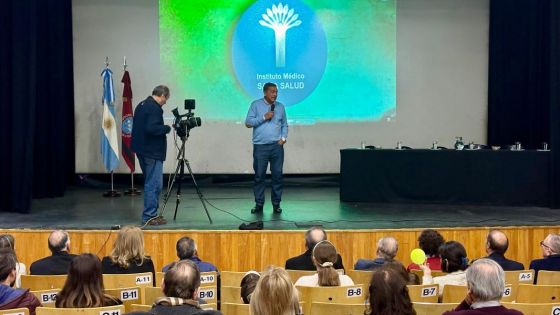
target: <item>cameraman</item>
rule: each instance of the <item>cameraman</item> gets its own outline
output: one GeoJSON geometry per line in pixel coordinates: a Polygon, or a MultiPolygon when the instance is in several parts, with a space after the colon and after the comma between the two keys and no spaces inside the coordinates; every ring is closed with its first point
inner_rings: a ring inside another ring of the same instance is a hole
{"type": "Polygon", "coordinates": [[[159,204],[159,196],[162,189],[163,173],[163,162],[166,157],[166,134],[170,132],[171,128],[163,124],[163,111],[162,106],[165,105],[170,96],[169,87],[162,85],[158,85],[153,90],[152,95],[148,97],[137,106],[134,113],[132,135],[132,149],[137,154],[140,166],[144,176],[144,208],[142,216],[142,225],[146,224],[151,225],[162,225],[167,223],[163,217],[157,215],[157,211],[159,204]]]}

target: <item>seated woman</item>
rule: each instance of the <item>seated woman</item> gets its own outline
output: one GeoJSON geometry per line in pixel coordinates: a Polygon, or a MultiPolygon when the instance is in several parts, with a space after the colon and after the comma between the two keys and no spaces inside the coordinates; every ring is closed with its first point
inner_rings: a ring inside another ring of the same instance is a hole
{"type": "Polygon", "coordinates": [[[103,277],[101,271],[101,264],[97,256],[90,254],[82,254],[73,259],[69,267],[68,276],[62,289],[56,297],[55,306],[58,308],[85,308],[109,306],[123,304],[119,299],[108,295],[104,293],[103,277]]]}
{"type": "Polygon", "coordinates": [[[105,274],[126,274],[151,272],[154,286],[156,286],[155,279],[155,271],[153,263],[150,257],[146,256],[144,250],[144,244],[143,233],[140,228],[133,226],[124,226],[119,232],[112,251],[110,255],[103,258],[102,263],[102,272],[105,274]]]}
{"type": "Polygon", "coordinates": [[[365,312],[366,315],[381,315],[385,314],[398,315],[416,315],[414,308],[409,295],[406,282],[404,278],[400,273],[390,266],[385,265],[373,272],[369,288],[368,300],[369,304],[365,312]]]}
{"type": "MultiPolygon", "coordinates": [[[[4,235],[0,235],[0,248],[6,248],[11,250],[17,258],[17,256],[15,253],[15,240],[13,236],[9,234],[2,234],[4,235]]],[[[19,288],[21,287],[21,275],[26,275],[26,265],[20,262],[17,262],[16,267],[16,279],[14,287],[19,288]]]]}
{"type": "MultiPolygon", "coordinates": [[[[445,241],[445,240],[441,234],[435,230],[431,229],[427,229],[422,231],[418,239],[418,243],[420,248],[424,251],[427,257],[427,261],[426,263],[431,270],[440,271],[441,269],[441,260],[438,252],[439,248],[445,241]]],[[[417,264],[411,263],[407,268],[408,271],[413,270],[419,270],[421,269],[417,264]]]]}
{"type": "Polygon", "coordinates": [[[298,292],[292,283],[287,272],[283,269],[278,267],[273,267],[263,273],[256,287],[250,300],[250,311],[252,315],[293,315],[300,314],[300,309],[298,299],[298,292]]]}
{"type": "Polygon", "coordinates": [[[465,270],[468,268],[468,260],[466,251],[464,247],[461,243],[454,241],[448,241],[439,247],[439,254],[441,258],[441,263],[442,271],[449,273],[438,277],[432,277],[430,268],[425,264],[420,266],[424,273],[422,281],[423,284],[439,284],[439,294],[442,295],[445,284],[456,285],[467,285],[465,270]]]}
{"type": "Polygon", "coordinates": [[[339,275],[334,266],[334,264],[337,260],[338,255],[336,249],[333,244],[326,240],[324,240],[316,244],[312,252],[312,259],[317,269],[317,273],[313,275],[300,277],[295,284],[297,286],[346,286],[355,285],[351,278],[345,275],[339,275]]]}
{"type": "Polygon", "coordinates": [[[240,292],[241,298],[244,304],[249,304],[252,295],[260,278],[260,274],[258,272],[252,270],[248,272],[247,272],[243,278],[242,279],[240,285],[241,289],[240,292]]]}

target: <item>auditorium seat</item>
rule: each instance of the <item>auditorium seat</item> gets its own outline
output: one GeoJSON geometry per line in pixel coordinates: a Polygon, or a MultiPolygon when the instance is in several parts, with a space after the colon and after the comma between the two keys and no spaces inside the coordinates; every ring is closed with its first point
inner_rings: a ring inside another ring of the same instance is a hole
{"type": "Polygon", "coordinates": [[[366,303],[354,304],[345,304],[313,302],[310,308],[310,315],[340,314],[349,315],[363,315],[366,308],[366,303]]]}
{"type": "Polygon", "coordinates": [[[47,290],[59,288],[63,287],[67,277],[67,275],[21,275],[21,288],[28,289],[32,291],[43,290],[47,290]]]}
{"type": "Polygon", "coordinates": [[[241,288],[237,286],[222,286],[221,289],[221,302],[224,303],[240,303],[242,302],[241,297],[241,288]]]}
{"type": "Polygon", "coordinates": [[[141,304],[147,305],[151,305],[154,303],[156,299],[160,297],[164,297],[161,287],[144,287],[143,290],[143,300],[141,304]]]}
{"type": "Polygon", "coordinates": [[[160,286],[162,285],[165,274],[164,272],[156,272],[155,276],[156,278],[156,283],[155,281],[156,286],[160,286]]]}
{"type": "Polygon", "coordinates": [[[113,306],[92,308],[62,308],[40,307],[36,307],[36,315],[62,315],[67,314],[69,315],[73,314],[90,315],[103,315],[105,314],[109,315],[118,314],[124,314],[125,310],[124,305],[113,306]]]}
{"type": "Polygon", "coordinates": [[[417,302],[436,303],[438,302],[439,292],[439,286],[436,284],[429,284],[425,285],[409,285],[407,286],[409,293],[410,298],[412,302],[417,302]]]}
{"type": "Polygon", "coordinates": [[[221,306],[221,310],[222,314],[227,315],[250,315],[250,308],[249,304],[231,303],[222,303],[221,306]]]}
{"type": "Polygon", "coordinates": [[[29,315],[29,310],[26,308],[16,308],[18,309],[14,309],[0,310],[0,315],[29,315]]]}
{"type": "Polygon", "coordinates": [[[519,303],[552,303],[556,302],[560,303],[560,285],[540,285],[520,284],[518,287],[516,302],[519,303]]]}
{"type": "Polygon", "coordinates": [[[151,305],[137,304],[132,304],[131,307],[131,311],[129,312],[137,312],[135,311],[142,312],[147,312],[151,310],[152,308],[152,306],[151,305]]]}
{"type": "Polygon", "coordinates": [[[120,299],[125,307],[126,312],[130,312],[132,304],[138,304],[142,303],[142,291],[140,287],[128,287],[130,288],[106,289],[105,288],[105,293],[116,298],[120,299]]]}
{"type": "Polygon", "coordinates": [[[502,297],[501,302],[511,302],[515,301],[517,296],[519,284],[506,284],[505,286],[504,293],[502,297]]]}
{"type": "Polygon", "coordinates": [[[103,274],[103,281],[105,289],[121,288],[136,287],[134,286],[143,287],[153,287],[153,275],[150,271],[145,273],[123,274],[103,274]]]}
{"type": "Polygon", "coordinates": [[[352,270],[348,270],[347,275],[352,279],[355,284],[362,284],[367,285],[369,286],[373,272],[373,271],[352,270]]]}
{"type": "Polygon", "coordinates": [[[517,310],[521,312],[525,315],[553,315],[560,314],[560,303],[517,303],[503,302],[501,303],[504,307],[517,310]]]}
{"type": "Polygon", "coordinates": [[[534,274],[534,270],[530,269],[531,270],[509,271],[505,271],[506,283],[511,284],[517,284],[522,283],[533,284],[534,274]]]}
{"type": "MultiPolygon", "coordinates": [[[[314,275],[318,271],[301,270],[286,270],[293,284],[294,283],[301,277],[304,276],[314,275]]],[[[240,283],[236,284],[239,285],[239,284],[240,283]]]]}
{"type": "Polygon", "coordinates": [[[300,301],[305,301],[303,314],[309,314],[310,308],[313,302],[333,303],[344,304],[360,304],[365,302],[367,290],[369,285],[358,284],[358,285],[339,287],[314,287],[296,286],[300,294],[300,301]]]}
{"type": "Polygon", "coordinates": [[[458,303],[431,303],[413,302],[413,306],[416,312],[416,315],[440,315],[447,311],[454,310],[458,305],[458,303]]]}
{"type": "Polygon", "coordinates": [[[442,299],[442,303],[461,303],[465,298],[468,292],[468,290],[466,286],[456,285],[445,285],[443,289],[442,299]]]}
{"type": "MultiPolygon", "coordinates": [[[[447,273],[440,271],[433,271],[433,269],[431,273],[432,277],[437,277],[442,276],[447,274],[447,273]]],[[[421,280],[423,277],[423,272],[422,270],[412,269],[414,270],[410,270],[410,272],[416,274],[421,280]]]]}
{"type": "Polygon", "coordinates": [[[240,283],[246,272],[240,272],[226,271],[222,271],[220,272],[221,280],[221,286],[240,286],[240,283]]]}
{"type": "Polygon", "coordinates": [[[537,280],[537,284],[540,285],[560,285],[560,271],[554,271],[540,270],[538,274],[537,280]]]}
{"type": "Polygon", "coordinates": [[[40,302],[44,306],[54,307],[56,298],[56,296],[60,291],[62,289],[51,289],[47,290],[41,290],[29,291],[34,295],[35,295],[40,302]]]}
{"type": "Polygon", "coordinates": [[[217,303],[209,303],[205,304],[200,304],[199,307],[203,310],[218,310],[217,303]]]}
{"type": "MultiPolygon", "coordinates": [[[[144,292],[143,294],[144,298],[141,304],[149,305],[153,304],[156,300],[156,299],[160,297],[165,297],[161,287],[143,287],[144,292]]],[[[217,303],[217,291],[216,287],[199,287],[199,298],[205,301],[210,304],[213,303],[217,303]]]]}

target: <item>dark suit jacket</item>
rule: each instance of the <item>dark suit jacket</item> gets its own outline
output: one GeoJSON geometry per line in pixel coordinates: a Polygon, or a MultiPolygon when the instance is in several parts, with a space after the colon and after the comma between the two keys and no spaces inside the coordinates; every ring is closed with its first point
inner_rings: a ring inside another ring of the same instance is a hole
{"type": "Polygon", "coordinates": [[[484,315],[488,314],[497,315],[523,315],[523,313],[513,309],[508,309],[503,306],[487,307],[475,309],[471,309],[469,305],[464,301],[453,311],[448,311],[443,313],[443,315],[469,315],[467,314],[476,315],[484,315]]]}
{"type": "Polygon", "coordinates": [[[524,265],[516,261],[510,260],[506,258],[502,255],[495,253],[493,253],[487,257],[486,258],[493,260],[501,266],[504,271],[509,271],[524,270],[524,265]]]}
{"type": "Polygon", "coordinates": [[[560,254],[556,254],[558,255],[552,255],[542,259],[536,259],[532,261],[531,261],[529,269],[534,269],[535,271],[535,275],[534,279],[535,283],[536,283],[539,270],[558,271],[560,271],[560,254]]]}
{"type": "Polygon", "coordinates": [[[77,255],[70,254],[67,252],[61,252],[59,253],[55,253],[51,256],[46,257],[32,263],[30,267],[30,275],[63,275],[68,273],[69,266],[72,260],[77,255]]]}
{"type": "MultiPolygon", "coordinates": [[[[290,270],[306,270],[313,271],[318,269],[313,263],[312,258],[312,250],[308,250],[301,255],[291,258],[286,261],[285,265],[285,269],[290,270]]],[[[343,263],[340,254],[336,254],[338,255],[338,259],[334,266],[335,269],[344,269],[343,263]]]]}

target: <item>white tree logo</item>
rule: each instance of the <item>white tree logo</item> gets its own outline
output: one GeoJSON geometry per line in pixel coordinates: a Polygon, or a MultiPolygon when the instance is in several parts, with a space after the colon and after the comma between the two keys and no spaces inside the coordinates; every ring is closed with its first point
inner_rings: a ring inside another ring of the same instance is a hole
{"type": "Polygon", "coordinates": [[[280,2],[277,6],[273,4],[272,9],[267,9],[266,14],[262,14],[262,18],[259,22],[261,25],[272,29],[275,34],[276,62],[276,67],[285,67],[285,55],[286,31],[293,27],[299,26],[302,22],[298,19],[299,15],[294,13],[294,9],[289,9],[288,5],[284,5],[280,2]]]}

